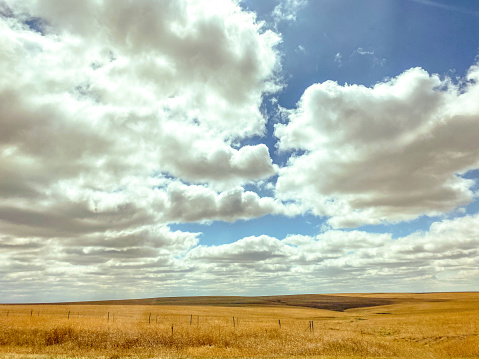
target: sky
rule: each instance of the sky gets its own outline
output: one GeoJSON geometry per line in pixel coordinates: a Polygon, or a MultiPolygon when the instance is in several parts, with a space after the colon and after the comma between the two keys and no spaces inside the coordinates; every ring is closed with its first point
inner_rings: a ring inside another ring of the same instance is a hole
{"type": "Polygon", "coordinates": [[[475,0],[239,0],[0,0],[0,303],[49,302],[201,295],[262,295],[318,293],[479,291],[479,2],[475,0]]]}

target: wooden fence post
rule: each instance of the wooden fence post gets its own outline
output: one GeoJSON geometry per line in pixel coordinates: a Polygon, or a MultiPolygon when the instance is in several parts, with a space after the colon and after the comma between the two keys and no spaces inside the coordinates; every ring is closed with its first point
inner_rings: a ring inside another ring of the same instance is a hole
{"type": "Polygon", "coordinates": [[[68,313],[68,320],[70,316],[70,310],[68,313]]]}
{"type": "Polygon", "coordinates": [[[149,324],[151,324],[151,312],[149,315],[149,324]]]}
{"type": "Polygon", "coordinates": [[[281,322],[279,318],[278,323],[279,323],[279,327],[281,330],[281,322]]]}

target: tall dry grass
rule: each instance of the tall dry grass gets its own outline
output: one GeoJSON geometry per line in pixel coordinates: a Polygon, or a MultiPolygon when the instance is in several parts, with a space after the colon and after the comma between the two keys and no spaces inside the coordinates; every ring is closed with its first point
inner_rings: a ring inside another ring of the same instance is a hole
{"type": "Polygon", "coordinates": [[[348,357],[447,358],[479,357],[479,294],[458,294],[453,298],[441,298],[439,294],[418,298],[405,298],[403,303],[386,306],[336,312],[304,308],[278,307],[245,307],[237,308],[186,306],[122,306],[76,305],[0,306],[0,353],[120,357],[127,356],[151,357],[156,356],[188,357],[315,356],[348,357]],[[309,328],[309,321],[314,321],[314,333],[309,328]]]}

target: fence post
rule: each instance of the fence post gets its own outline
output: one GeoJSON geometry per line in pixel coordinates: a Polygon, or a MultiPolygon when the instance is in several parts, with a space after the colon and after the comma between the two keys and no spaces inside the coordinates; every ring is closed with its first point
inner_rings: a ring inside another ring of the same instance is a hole
{"type": "Polygon", "coordinates": [[[235,329],[235,318],[233,315],[233,325],[235,329]]]}
{"type": "Polygon", "coordinates": [[[278,322],[279,324],[279,328],[281,328],[281,322],[279,318],[278,322]]]}
{"type": "Polygon", "coordinates": [[[190,325],[192,325],[192,314],[190,317],[190,325]]]}
{"type": "Polygon", "coordinates": [[[149,313],[149,324],[151,324],[151,313],[149,313]]]}
{"type": "Polygon", "coordinates": [[[70,316],[70,310],[68,313],[68,320],[70,316]]]}
{"type": "Polygon", "coordinates": [[[107,321],[109,321],[109,311],[107,314],[107,321]]]}

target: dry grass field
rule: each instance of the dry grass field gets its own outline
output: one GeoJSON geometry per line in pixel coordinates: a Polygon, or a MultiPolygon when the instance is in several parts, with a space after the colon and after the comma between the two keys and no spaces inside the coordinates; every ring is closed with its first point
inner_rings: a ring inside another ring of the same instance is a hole
{"type": "Polygon", "coordinates": [[[148,299],[143,302],[133,301],[47,305],[0,305],[0,356],[8,359],[59,357],[103,357],[107,358],[136,357],[202,358],[209,357],[262,357],[387,358],[479,358],[479,293],[433,293],[429,294],[380,294],[312,296],[193,298],[148,299]]]}

